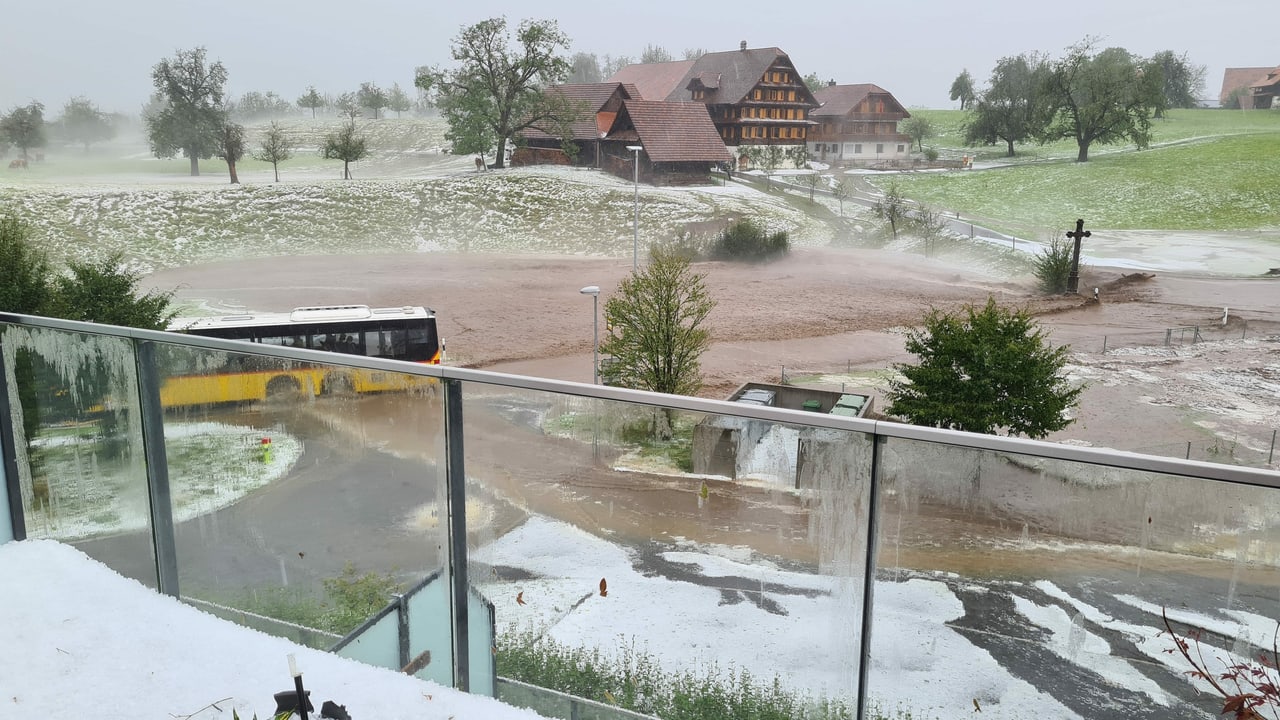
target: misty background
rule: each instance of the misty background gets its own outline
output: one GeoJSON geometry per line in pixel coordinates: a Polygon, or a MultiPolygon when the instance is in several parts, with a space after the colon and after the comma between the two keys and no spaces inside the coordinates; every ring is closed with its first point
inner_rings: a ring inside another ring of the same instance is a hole
{"type": "Polygon", "coordinates": [[[825,1],[801,4],[745,0],[712,4],[682,0],[651,0],[631,5],[549,0],[532,3],[475,1],[451,4],[397,0],[286,0],[205,2],[148,0],[96,2],[51,0],[35,3],[8,3],[4,11],[4,42],[0,44],[0,112],[38,99],[52,116],[73,96],[86,96],[103,111],[136,115],[152,91],[151,68],[180,49],[206,46],[210,62],[221,61],[229,72],[227,95],[232,99],[252,90],[277,92],[290,103],[313,84],[321,93],[342,93],[371,81],[385,88],[397,83],[412,95],[415,66],[452,64],[449,44],[462,27],[489,17],[506,16],[513,26],[523,18],[555,19],[572,41],[569,51],[638,58],[647,45],[661,46],[679,60],[685,49],[733,50],[744,40],[752,47],[777,46],[789,54],[798,71],[843,83],[873,82],[889,90],[907,107],[958,108],[948,97],[951,81],[966,67],[981,88],[998,58],[1038,50],[1060,57],[1065,47],[1096,35],[1102,47],[1119,46],[1144,57],[1170,49],[1207,68],[1205,97],[1216,100],[1225,67],[1276,66],[1280,57],[1258,31],[1280,21],[1280,5],[1262,0],[1224,0],[1210,5],[1147,0],[1086,0],[1054,5],[1006,0],[959,3],[952,0],[903,0],[880,4],[825,1]]]}

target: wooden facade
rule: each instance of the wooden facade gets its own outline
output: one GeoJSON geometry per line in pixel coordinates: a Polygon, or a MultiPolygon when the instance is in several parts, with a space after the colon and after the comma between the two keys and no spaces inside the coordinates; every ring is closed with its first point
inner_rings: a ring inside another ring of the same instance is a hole
{"type": "Polygon", "coordinates": [[[873,84],[839,85],[833,83],[813,93],[820,105],[808,115],[816,124],[810,135],[808,149],[813,160],[835,165],[871,165],[902,162],[910,156],[912,142],[909,136],[898,131],[898,121],[911,117],[910,113],[886,90],[873,84]]]}
{"type": "Polygon", "coordinates": [[[601,167],[603,162],[603,139],[626,100],[639,96],[635,86],[614,82],[606,83],[553,85],[545,92],[557,95],[557,100],[572,112],[573,117],[567,126],[570,134],[569,139],[553,134],[557,130],[549,125],[526,128],[518,133],[520,147],[512,155],[512,166],[539,164],[571,164],[588,167],[601,167]],[[572,160],[563,148],[566,140],[572,144],[576,151],[572,160]]]}
{"type": "Polygon", "coordinates": [[[665,97],[648,99],[664,99],[668,101],[690,101],[704,104],[723,142],[730,146],[769,144],[792,145],[805,144],[812,124],[807,114],[819,106],[786,53],[777,48],[748,49],[744,42],[739,50],[705,54],[688,64],[682,77],[672,85],[673,71],[684,66],[676,63],[661,63],[627,66],[611,79],[625,79],[654,93],[667,90],[665,97]]]}

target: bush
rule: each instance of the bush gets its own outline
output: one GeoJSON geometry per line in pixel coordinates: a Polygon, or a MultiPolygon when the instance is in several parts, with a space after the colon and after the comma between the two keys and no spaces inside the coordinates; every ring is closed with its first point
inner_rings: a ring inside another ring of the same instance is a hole
{"type": "Polygon", "coordinates": [[[927,161],[932,162],[937,160],[939,156],[939,151],[933,147],[929,147],[924,150],[924,155],[927,161]]]}
{"type": "Polygon", "coordinates": [[[1056,294],[1066,292],[1071,271],[1073,245],[1067,241],[1055,237],[1047,248],[1035,258],[1034,275],[1038,279],[1040,290],[1050,294],[1056,294]]]}
{"type": "Polygon", "coordinates": [[[742,219],[733,223],[718,236],[713,248],[713,257],[725,260],[762,261],[790,253],[789,233],[781,231],[769,234],[761,227],[749,219],[742,219]]]}

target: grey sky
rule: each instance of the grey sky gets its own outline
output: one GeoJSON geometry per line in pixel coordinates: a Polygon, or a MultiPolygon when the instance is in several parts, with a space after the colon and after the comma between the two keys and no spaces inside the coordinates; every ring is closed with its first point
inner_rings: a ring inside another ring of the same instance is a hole
{"type": "Polygon", "coordinates": [[[981,85],[998,58],[1038,49],[1059,56],[1064,48],[1090,34],[1144,56],[1169,48],[1208,68],[1206,90],[1216,99],[1224,67],[1280,65],[1280,52],[1260,38],[1280,20],[1280,6],[1272,0],[1219,0],[1210,4],[1144,0],[1083,0],[1052,4],[1021,0],[900,0],[881,3],[818,0],[806,3],[751,0],[649,0],[640,4],[546,0],[537,3],[473,1],[442,4],[434,0],[221,0],[212,3],[181,0],[14,0],[2,13],[6,30],[0,48],[0,112],[36,98],[54,118],[70,96],[86,95],[103,109],[135,114],[150,92],[150,67],[176,51],[202,45],[229,70],[229,94],[273,90],[292,102],[310,85],[332,94],[355,90],[364,80],[412,91],[413,67],[450,63],[449,43],[463,25],[502,14],[514,23],[523,18],[555,18],[573,42],[570,50],[637,57],[647,43],[661,45],[678,58],[684,49],[735,50],[742,39],[752,47],[778,46],[789,54],[801,74],[813,72],[842,83],[873,82],[886,88],[907,106],[956,107],[948,98],[950,83],[966,67],[981,85]]]}

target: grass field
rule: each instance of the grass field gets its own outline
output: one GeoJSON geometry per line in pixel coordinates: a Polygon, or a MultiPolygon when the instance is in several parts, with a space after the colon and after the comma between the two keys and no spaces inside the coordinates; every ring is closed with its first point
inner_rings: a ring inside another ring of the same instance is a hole
{"type": "MultiPolygon", "coordinates": [[[[80,148],[49,148],[47,161],[0,177],[0,212],[10,211],[27,220],[52,258],[95,257],[118,251],[142,271],[235,257],[446,250],[622,256],[631,250],[632,183],[598,172],[565,168],[476,173],[470,159],[442,153],[445,126],[438,118],[364,121],[374,154],[354,167],[357,180],[340,181],[341,163],[321,159],[316,148],[339,121],[294,119],[283,124],[298,146],[295,157],[281,165],[282,184],[271,183],[270,165],[248,159],[239,164],[243,185],[230,186],[221,160],[201,161],[202,177],[190,178],[186,159],[156,160],[137,136],[85,152],[80,148]]],[[[1072,142],[1019,147],[1019,156],[1005,165],[1002,147],[978,149],[979,158],[1003,166],[966,172],[871,175],[877,185],[898,182],[907,196],[1030,240],[1084,217],[1091,228],[1166,230],[1252,230],[1277,228],[1280,202],[1280,112],[1176,111],[1156,122],[1153,148],[1142,152],[1123,146],[1096,146],[1090,162],[1077,165],[1072,142]]],[[[772,229],[786,229],[797,246],[859,242],[857,234],[875,223],[850,205],[851,222],[834,221],[832,205],[746,189],[708,186],[695,191],[641,187],[640,240],[645,244],[673,239],[689,224],[743,214],[753,216],[772,229]]],[[[912,110],[933,120],[940,133],[928,143],[949,156],[976,152],[962,145],[963,112],[912,110]]],[[[250,128],[250,147],[266,126],[250,128]]]]}
{"type": "MultiPolygon", "coordinates": [[[[1280,227],[1280,168],[1273,160],[1280,155],[1280,112],[1204,110],[1183,110],[1155,122],[1152,148],[1141,152],[1131,146],[1093,146],[1089,163],[1074,163],[1076,148],[1072,141],[1040,146],[1018,146],[1019,157],[1010,160],[1003,158],[1003,147],[977,149],[979,160],[1010,164],[1004,167],[967,172],[907,174],[874,179],[881,188],[896,181],[906,196],[933,206],[957,211],[1003,231],[1031,238],[1049,228],[1067,227],[1079,216],[1093,226],[1121,230],[1144,229],[1191,231],[1273,229],[1280,227]]],[[[960,126],[964,115],[958,111],[914,111],[930,117],[941,131],[933,143],[951,155],[975,150],[963,147],[960,126]]]]}

